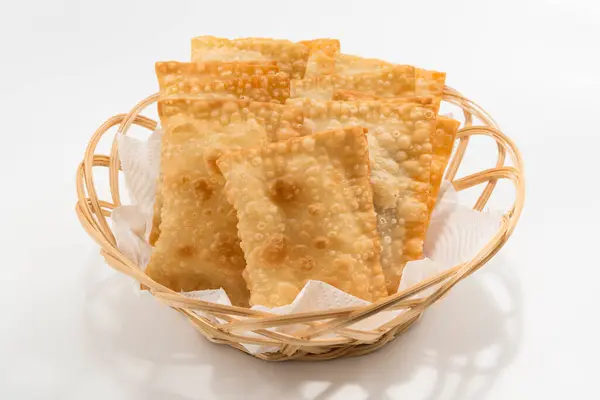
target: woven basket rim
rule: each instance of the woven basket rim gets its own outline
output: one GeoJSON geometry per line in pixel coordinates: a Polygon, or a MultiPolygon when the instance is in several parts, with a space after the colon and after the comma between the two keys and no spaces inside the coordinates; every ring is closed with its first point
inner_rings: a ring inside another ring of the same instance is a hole
{"type": "Polygon", "coordinates": [[[310,312],[281,315],[240,307],[216,304],[187,297],[155,282],[119,251],[108,221],[112,210],[122,204],[119,193],[119,177],[120,165],[117,142],[118,135],[125,135],[132,124],[152,131],[158,127],[157,122],[140,114],[145,108],[159,99],[159,94],[152,95],[141,101],[128,113],[113,116],[101,125],[92,136],[77,171],[77,196],[76,213],[84,229],[100,246],[102,255],[110,266],[133,278],[146,287],[158,299],[187,317],[198,330],[211,341],[226,344],[248,353],[242,343],[277,347],[278,351],[253,355],[262,359],[276,361],[293,359],[320,360],[365,354],[380,348],[416,321],[428,307],[442,297],[459,282],[480,268],[496,254],[512,234],[522,212],[525,196],[525,184],[522,158],[514,142],[501,132],[497,123],[484,109],[455,90],[446,85],[443,100],[462,109],[466,121],[456,135],[458,143],[446,170],[445,177],[459,191],[485,183],[485,187],[472,209],[482,211],[489,200],[498,181],[502,179],[510,180],[515,185],[515,199],[513,205],[504,214],[500,228],[492,240],[470,261],[453,267],[402,291],[365,306],[330,310],[321,312],[310,312]],[[495,167],[456,179],[457,172],[472,136],[489,136],[497,143],[498,155],[495,167]],[[400,309],[406,310],[391,321],[372,331],[356,330],[348,327],[379,312],[400,309]],[[111,201],[100,200],[95,188],[92,171],[95,167],[108,167],[111,201]],[[118,125],[109,155],[95,154],[96,147],[102,136],[118,125]],[[291,335],[269,329],[291,324],[304,324],[305,328],[291,335]],[[434,285],[440,285],[433,293],[418,299],[411,298],[434,285]],[[479,126],[473,126],[473,117],[477,117],[483,124],[479,126]],[[514,166],[504,165],[508,154],[514,166]],[[251,337],[242,332],[252,332],[251,337]]]}

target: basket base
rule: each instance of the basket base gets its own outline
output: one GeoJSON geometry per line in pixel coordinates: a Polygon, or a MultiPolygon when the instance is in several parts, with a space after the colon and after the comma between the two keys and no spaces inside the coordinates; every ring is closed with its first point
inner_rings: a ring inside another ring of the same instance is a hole
{"type": "Polygon", "coordinates": [[[335,359],[356,357],[372,353],[380,349],[403,333],[417,321],[421,319],[422,313],[415,318],[389,331],[373,343],[330,347],[315,348],[307,349],[289,346],[281,351],[268,353],[254,354],[249,353],[245,348],[236,343],[227,343],[227,344],[244,353],[256,358],[266,361],[322,361],[335,359]]]}

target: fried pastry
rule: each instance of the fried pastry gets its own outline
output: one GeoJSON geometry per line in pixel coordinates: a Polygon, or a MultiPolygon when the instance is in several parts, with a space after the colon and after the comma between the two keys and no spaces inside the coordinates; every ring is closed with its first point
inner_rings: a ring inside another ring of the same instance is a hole
{"type": "Polygon", "coordinates": [[[354,90],[350,90],[338,89],[333,92],[332,100],[337,101],[363,101],[382,100],[386,100],[379,96],[374,95],[354,90]]]}
{"type": "MultiPolygon", "coordinates": [[[[363,58],[358,56],[345,54],[334,54],[334,66],[332,74],[336,74],[342,76],[349,76],[367,73],[382,72],[400,66],[388,62],[376,59],[363,58]]],[[[445,82],[445,73],[415,68],[416,87],[415,94],[421,96],[426,95],[441,96],[445,82]]],[[[323,70],[321,74],[328,73],[323,70]]]]}
{"type": "Polygon", "coordinates": [[[287,74],[277,72],[278,67],[274,64],[224,63],[201,63],[177,62],[158,62],[155,67],[161,93],[167,96],[171,95],[184,94],[208,97],[214,97],[231,96],[237,98],[263,102],[273,102],[283,104],[289,96],[290,88],[290,80],[287,74]]]}
{"type": "Polygon", "coordinates": [[[450,118],[437,115],[436,129],[431,138],[432,148],[431,176],[430,179],[430,192],[428,205],[430,214],[434,208],[440,188],[444,173],[451,156],[456,135],[460,122],[450,118]]]}
{"type": "Polygon", "coordinates": [[[351,102],[323,101],[308,99],[289,99],[288,103],[302,109],[305,116],[305,124],[315,132],[352,126],[360,126],[368,129],[368,140],[375,210],[378,216],[378,229],[381,239],[382,250],[381,261],[388,291],[392,294],[397,290],[403,267],[407,261],[421,259],[424,239],[429,216],[428,207],[430,192],[430,173],[432,157],[431,137],[435,130],[436,122],[435,108],[427,98],[406,100],[351,102]]]}
{"type": "Polygon", "coordinates": [[[385,69],[394,67],[394,64],[384,61],[376,59],[365,58],[353,55],[345,54],[338,54],[335,58],[335,64],[334,73],[345,76],[374,72],[385,69]]]}
{"type": "Polygon", "coordinates": [[[307,62],[310,50],[306,45],[285,40],[280,40],[264,38],[241,38],[233,40],[211,36],[201,36],[192,39],[192,61],[199,62],[211,60],[224,61],[263,61],[272,60],[276,61],[281,71],[289,74],[291,78],[300,79],[304,77],[307,62]]]}
{"type": "MultiPolygon", "coordinates": [[[[432,211],[435,205],[441,184],[443,174],[448,163],[452,152],[456,133],[460,125],[460,123],[454,119],[437,115],[436,128],[431,137],[432,151],[432,157],[430,183],[429,210],[432,211]]],[[[373,100],[383,100],[382,98],[354,91],[342,90],[334,92],[334,99],[341,101],[355,101],[360,100],[364,101],[373,100]]],[[[395,99],[391,99],[388,101],[395,101],[395,99]]]]}
{"type": "Polygon", "coordinates": [[[226,178],[226,195],[237,211],[239,220],[238,228],[247,264],[245,275],[251,294],[250,303],[274,307],[291,303],[308,280],[320,280],[365,300],[374,301],[387,295],[379,257],[380,247],[376,228],[377,224],[373,205],[369,171],[368,148],[364,130],[361,126],[324,132],[272,144],[265,147],[231,152],[218,159],[217,164],[226,178]]]}
{"type": "Polygon", "coordinates": [[[351,90],[381,97],[390,97],[415,96],[415,69],[411,66],[396,66],[392,68],[380,71],[346,76],[342,75],[327,75],[309,76],[302,80],[293,79],[291,82],[291,98],[304,97],[322,100],[332,100],[335,90],[351,90]]]}
{"type": "Polygon", "coordinates": [[[308,76],[302,80],[293,79],[291,83],[291,98],[304,97],[325,100],[342,100],[340,93],[359,95],[361,93],[374,99],[381,98],[401,98],[419,96],[429,96],[433,98],[438,106],[442,98],[445,82],[445,73],[434,71],[430,71],[406,65],[383,64],[378,60],[361,59],[357,57],[356,63],[350,63],[347,69],[340,69],[338,63],[335,63],[336,73],[328,75],[324,72],[327,68],[322,68],[319,75],[308,76]]]}
{"type": "Polygon", "coordinates": [[[301,41],[300,43],[309,47],[310,51],[305,76],[331,74],[335,74],[335,68],[336,56],[339,54],[341,45],[338,39],[315,39],[313,40],[301,41]]]}
{"type": "MultiPolygon", "coordinates": [[[[156,73],[161,93],[166,96],[185,95],[193,95],[197,97],[232,97],[257,101],[279,103],[283,104],[289,96],[290,88],[290,80],[286,73],[280,73],[275,61],[267,61],[263,63],[251,62],[220,62],[214,61],[199,63],[171,62],[156,62],[156,73]]],[[[148,242],[153,246],[160,235],[161,213],[162,201],[160,191],[157,191],[155,199],[152,226],[148,242]]]]}
{"type": "Polygon", "coordinates": [[[235,211],[224,198],[223,189],[225,181],[216,165],[216,159],[227,151],[259,146],[278,139],[301,134],[294,131],[302,124],[301,112],[281,105],[228,99],[168,99],[159,101],[159,113],[164,131],[161,152],[161,179],[159,186],[162,201],[160,235],[155,244],[146,272],[154,280],[176,291],[187,291],[224,288],[234,305],[248,305],[248,291],[242,274],[245,264],[237,235],[237,219],[235,211]]]}

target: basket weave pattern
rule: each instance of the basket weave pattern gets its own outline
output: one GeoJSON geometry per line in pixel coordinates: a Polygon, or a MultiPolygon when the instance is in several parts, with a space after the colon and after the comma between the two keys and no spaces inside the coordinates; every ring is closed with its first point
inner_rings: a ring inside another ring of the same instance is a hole
{"type": "Polygon", "coordinates": [[[486,184],[473,209],[481,211],[492,195],[499,179],[508,179],[514,184],[516,191],[514,203],[504,216],[502,225],[494,237],[471,261],[453,267],[414,286],[364,307],[352,307],[327,311],[279,315],[233,306],[220,305],[185,297],[155,282],[119,251],[108,221],[112,209],[121,205],[119,190],[120,167],[116,135],[109,155],[95,154],[98,141],[113,127],[118,126],[117,135],[126,133],[132,123],[153,131],[158,123],[139,114],[143,109],[158,100],[158,94],[152,95],[141,102],[129,113],[114,116],[101,125],[91,138],[82,161],[77,170],[77,196],[76,213],[83,227],[100,246],[102,255],[110,266],[140,282],[158,299],[182,314],[206,337],[213,342],[229,345],[247,353],[240,343],[275,346],[279,351],[254,355],[262,359],[274,361],[295,359],[306,360],[322,360],[367,354],[383,346],[414,323],[428,307],[443,296],[456,284],[481,267],[497,253],[513,232],[524,204],[525,190],[522,159],[514,143],[500,131],[497,124],[488,113],[453,89],[446,87],[443,100],[462,108],[466,122],[456,135],[458,143],[444,176],[459,191],[481,184],[486,184]],[[471,136],[489,136],[497,143],[498,151],[495,167],[458,179],[456,175],[471,136]],[[405,311],[389,322],[375,330],[369,331],[347,328],[357,322],[383,311],[405,309],[405,311]],[[111,200],[99,200],[94,184],[92,171],[96,167],[108,168],[111,194],[111,200]],[[266,329],[303,323],[303,329],[293,334],[285,334],[266,329]],[[417,299],[411,298],[424,290],[442,283],[431,295],[417,299]],[[226,322],[218,324],[194,312],[200,311],[226,322]],[[505,166],[507,155],[511,158],[513,166],[505,166]],[[482,124],[474,127],[473,117],[477,118],[482,124]],[[257,334],[250,337],[243,333],[249,331],[257,334]]]}

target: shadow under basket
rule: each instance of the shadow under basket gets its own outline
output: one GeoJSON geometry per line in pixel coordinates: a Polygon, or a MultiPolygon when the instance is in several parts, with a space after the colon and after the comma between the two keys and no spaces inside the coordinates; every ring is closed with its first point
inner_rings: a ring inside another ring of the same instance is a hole
{"type": "Polygon", "coordinates": [[[141,102],[128,113],[114,116],[101,125],[92,137],[77,171],[77,196],[76,212],[83,227],[100,246],[102,255],[110,266],[133,278],[146,287],[157,298],[185,316],[205,336],[214,343],[226,344],[247,353],[242,343],[267,346],[278,350],[253,356],[270,361],[293,360],[323,360],[367,354],[380,348],[411,326],[427,308],[446,294],[452,287],[488,262],[499,250],[512,234],[523,208],[525,193],[522,158],[513,142],[501,132],[492,117],[480,107],[453,89],[445,87],[443,100],[463,109],[465,122],[457,134],[455,150],[445,173],[445,179],[451,182],[458,192],[480,184],[486,185],[472,209],[481,211],[492,195],[499,179],[511,180],[515,187],[515,199],[510,209],[503,215],[502,224],[493,239],[470,261],[450,268],[407,289],[363,307],[352,307],[325,311],[280,315],[238,307],[215,304],[186,297],[155,282],[123,254],[119,251],[108,221],[114,208],[121,205],[119,190],[120,165],[116,137],[125,133],[133,123],[152,131],[158,126],[156,121],[139,115],[144,108],[158,100],[158,94],[152,95],[141,102]],[[490,136],[497,144],[497,160],[494,168],[481,171],[459,179],[455,178],[471,136],[490,136]],[[348,327],[377,313],[392,310],[405,310],[394,319],[374,330],[357,330],[348,327]],[[99,200],[94,184],[92,171],[94,167],[108,167],[111,196],[111,201],[99,200]],[[110,155],[95,154],[97,145],[105,132],[118,125],[110,155]],[[275,332],[275,328],[292,325],[300,323],[304,327],[294,334],[275,332]],[[428,296],[417,299],[413,296],[435,285],[440,286],[428,296]],[[473,116],[480,121],[482,125],[473,126],[473,116]],[[504,165],[508,154],[513,166],[504,165]],[[246,332],[254,332],[250,337],[246,332]]]}

